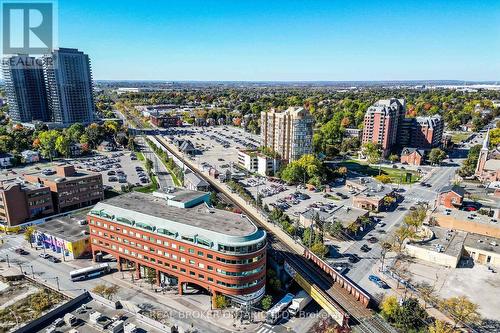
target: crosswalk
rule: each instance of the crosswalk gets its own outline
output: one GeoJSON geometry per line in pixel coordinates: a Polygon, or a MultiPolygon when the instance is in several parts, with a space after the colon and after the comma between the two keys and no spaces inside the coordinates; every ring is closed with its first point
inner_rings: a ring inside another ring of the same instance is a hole
{"type": "Polygon", "coordinates": [[[6,239],[4,238],[0,240],[0,257],[3,257],[10,252],[14,251],[16,248],[23,247],[24,240],[17,238],[6,239]]]}
{"type": "Polygon", "coordinates": [[[263,324],[265,325],[262,325],[259,329],[254,332],[259,333],[268,333],[275,332],[271,329],[274,327],[268,324],[263,324]]]}

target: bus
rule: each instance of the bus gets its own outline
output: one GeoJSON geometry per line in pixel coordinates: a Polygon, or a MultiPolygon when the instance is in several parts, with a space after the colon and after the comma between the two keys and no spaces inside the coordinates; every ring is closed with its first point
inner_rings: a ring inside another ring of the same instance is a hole
{"type": "Polygon", "coordinates": [[[278,302],[269,310],[267,311],[266,316],[266,323],[273,325],[277,323],[291,303],[294,297],[294,295],[290,293],[288,293],[278,302]]]}
{"type": "Polygon", "coordinates": [[[109,264],[105,263],[98,265],[84,268],[71,271],[70,276],[72,281],[77,281],[95,277],[106,274],[110,272],[110,268],[109,264]]]}

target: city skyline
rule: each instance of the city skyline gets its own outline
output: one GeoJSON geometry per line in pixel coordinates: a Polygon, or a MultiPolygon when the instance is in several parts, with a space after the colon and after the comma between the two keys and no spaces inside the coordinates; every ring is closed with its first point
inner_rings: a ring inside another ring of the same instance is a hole
{"type": "Polygon", "coordinates": [[[262,2],[242,3],[214,2],[209,5],[194,1],[180,3],[168,2],[144,5],[129,1],[106,3],[91,1],[85,3],[85,8],[79,3],[62,0],[58,2],[59,32],[59,47],[78,47],[92,57],[95,80],[160,80],[183,81],[331,81],[434,80],[494,81],[500,78],[500,66],[495,60],[500,48],[496,41],[500,35],[500,30],[495,24],[500,17],[500,6],[491,0],[478,4],[435,2],[431,4],[386,2],[382,5],[365,2],[347,3],[317,1],[313,3],[289,2],[277,2],[270,4],[262,2]]]}

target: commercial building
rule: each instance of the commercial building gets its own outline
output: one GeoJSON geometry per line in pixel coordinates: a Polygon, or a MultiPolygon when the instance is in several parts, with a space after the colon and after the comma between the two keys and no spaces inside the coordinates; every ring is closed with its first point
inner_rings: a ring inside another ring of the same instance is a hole
{"type": "Polygon", "coordinates": [[[354,207],[377,212],[382,210],[384,206],[387,206],[389,202],[394,202],[397,197],[393,188],[383,184],[369,177],[359,177],[361,178],[347,179],[345,186],[350,190],[360,192],[355,196],[353,196],[353,205],[354,207]]]}
{"type": "Polygon", "coordinates": [[[313,126],[314,121],[308,110],[301,107],[291,107],[283,111],[278,111],[273,109],[261,113],[261,130],[262,144],[278,154],[283,161],[288,162],[296,160],[305,154],[311,154],[313,150],[312,144],[313,126]]]}
{"type": "Polygon", "coordinates": [[[404,249],[405,254],[425,261],[444,266],[453,268],[457,267],[461,259],[472,260],[474,263],[491,266],[500,267],[500,239],[467,232],[458,230],[439,227],[424,227],[421,233],[423,238],[417,241],[410,241],[405,244],[404,249]]]}
{"type": "Polygon", "coordinates": [[[342,205],[334,208],[332,211],[322,211],[317,209],[311,208],[300,214],[299,219],[299,224],[305,228],[309,227],[313,224],[316,217],[317,216],[321,222],[326,223],[331,223],[340,222],[344,229],[348,229],[352,224],[361,222],[362,219],[368,217],[369,213],[367,210],[342,205]]]}
{"type": "Polygon", "coordinates": [[[278,158],[264,154],[256,150],[238,150],[238,164],[247,170],[253,173],[257,173],[263,176],[273,175],[279,168],[280,163],[278,158]]]}
{"type": "Polygon", "coordinates": [[[180,295],[184,290],[184,286],[188,284],[203,288],[214,296],[218,294],[226,295],[237,303],[252,304],[259,301],[265,293],[266,259],[266,232],[256,227],[246,216],[210,208],[204,204],[189,208],[173,207],[168,200],[151,195],[137,192],[132,192],[98,203],[90,212],[88,216],[90,227],[92,252],[94,256],[98,254],[110,254],[116,258],[120,270],[128,268],[135,270],[137,279],[155,273],[157,284],[177,284],[180,295]]]}
{"type": "Polygon", "coordinates": [[[392,98],[387,100],[380,100],[368,108],[364,118],[364,126],[362,139],[362,143],[372,143],[379,144],[383,152],[384,156],[388,155],[391,149],[397,142],[399,126],[402,122],[405,116],[406,111],[405,100],[392,98]]]}
{"type": "Polygon", "coordinates": [[[210,193],[194,190],[189,190],[180,188],[171,187],[163,191],[157,191],[153,192],[153,196],[166,200],[170,206],[174,207],[183,208],[189,208],[193,207],[202,203],[209,204],[210,202],[210,193]]]}
{"type": "Polygon", "coordinates": [[[171,127],[182,126],[182,118],[179,116],[170,112],[161,112],[157,111],[153,113],[149,116],[149,117],[152,124],[158,127],[166,128],[171,127]]]}
{"type": "Polygon", "coordinates": [[[37,245],[53,251],[64,256],[65,260],[76,259],[90,254],[91,252],[89,232],[86,217],[88,210],[81,211],[65,216],[56,217],[36,226],[35,232],[33,236],[34,240],[37,245]]]}
{"type": "Polygon", "coordinates": [[[0,222],[5,226],[11,227],[54,213],[54,208],[50,188],[41,184],[33,184],[27,183],[21,180],[7,180],[0,183],[0,222]]]}
{"type": "Polygon", "coordinates": [[[80,170],[76,171],[73,165],[57,165],[55,170],[48,173],[43,171],[34,172],[25,174],[24,177],[28,182],[40,184],[48,187],[51,191],[55,210],[59,213],[80,208],[94,204],[103,199],[104,195],[101,174],[80,170]]]}
{"type": "Polygon", "coordinates": [[[53,122],[65,125],[69,125],[77,122],[85,124],[91,123],[94,119],[95,108],[93,91],[92,74],[88,55],[76,49],[64,48],[60,48],[43,57],[43,63],[48,104],[53,122]]]}
{"type": "Polygon", "coordinates": [[[431,215],[431,219],[434,225],[449,229],[459,230],[477,234],[496,238],[500,238],[500,219],[497,217],[492,217],[480,214],[476,211],[466,211],[447,208],[443,206],[438,206],[431,215]]]}
{"type": "Polygon", "coordinates": [[[6,153],[0,153],[0,167],[4,168],[12,166],[12,160],[14,156],[12,154],[6,153]]]}
{"type": "Polygon", "coordinates": [[[46,95],[43,71],[40,60],[26,55],[19,55],[3,58],[2,68],[5,86],[5,92],[9,106],[9,115],[13,121],[17,122],[48,121],[50,120],[46,95]]]}

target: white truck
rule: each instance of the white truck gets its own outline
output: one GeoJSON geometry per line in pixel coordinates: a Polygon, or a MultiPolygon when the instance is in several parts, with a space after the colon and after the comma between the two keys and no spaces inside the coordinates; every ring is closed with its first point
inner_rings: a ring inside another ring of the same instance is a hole
{"type": "Polygon", "coordinates": [[[309,304],[312,299],[312,298],[306,291],[302,290],[293,298],[293,299],[291,304],[288,309],[289,314],[292,316],[297,316],[297,314],[301,311],[309,304]]]}

